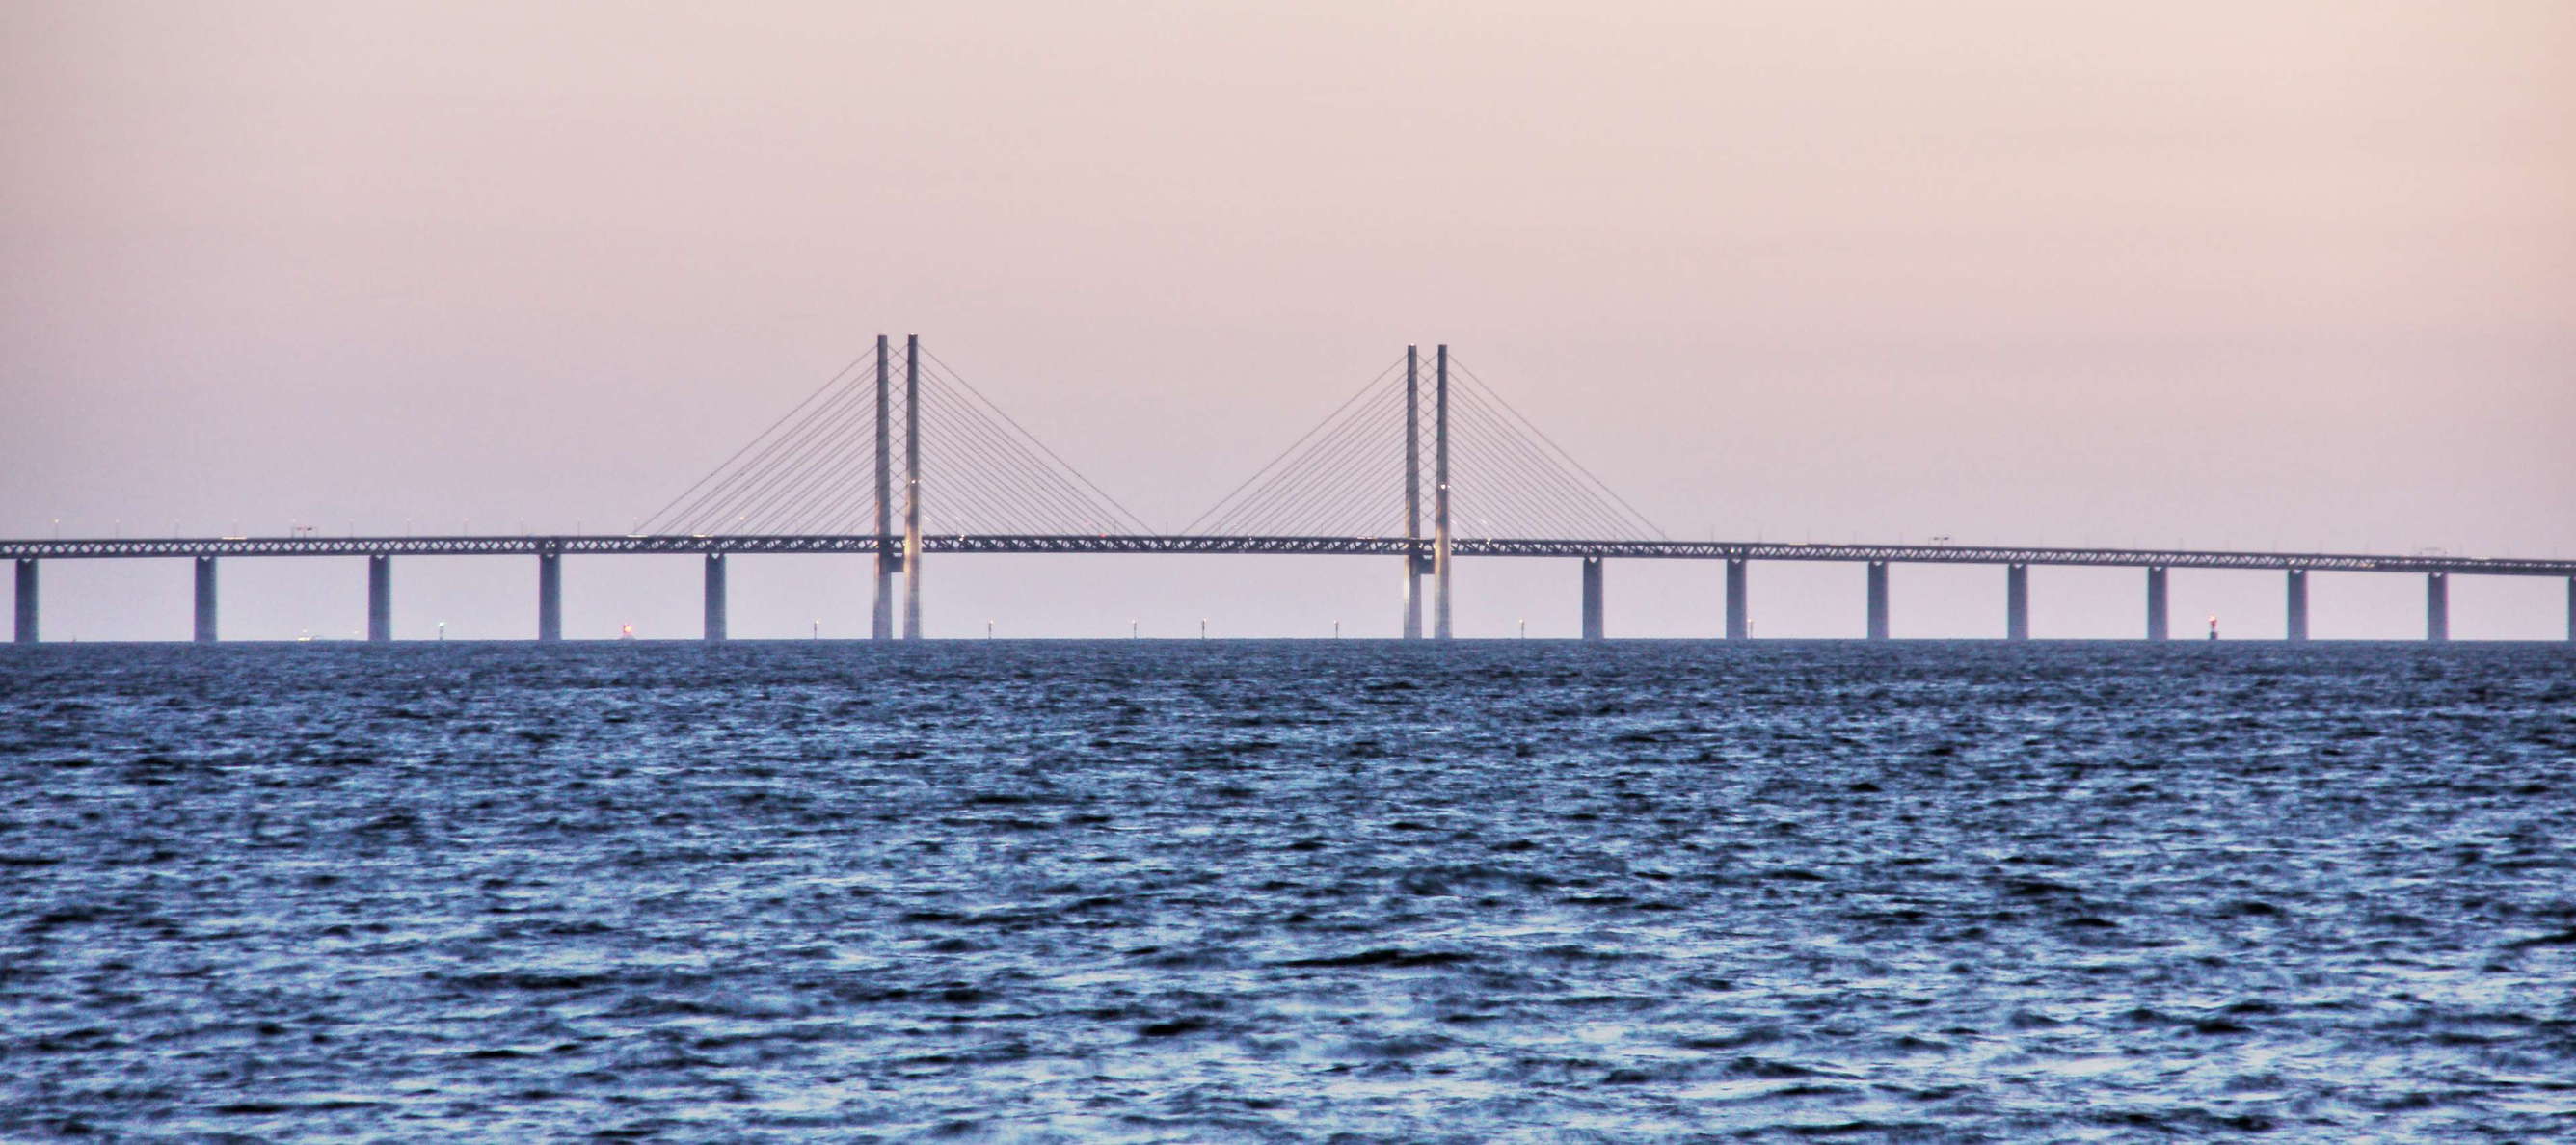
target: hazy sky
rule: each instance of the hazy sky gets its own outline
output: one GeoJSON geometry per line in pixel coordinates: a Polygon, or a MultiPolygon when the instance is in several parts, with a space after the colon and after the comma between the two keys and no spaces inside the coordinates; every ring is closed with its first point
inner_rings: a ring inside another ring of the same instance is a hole
{"type": "MultiPolygon", "coordinates": [[[[684,487],[883,331],[924,341],[1151,523],[1185,522],[1403,349],[1445,341],[1649,516],[1678,536],[2358,548],[2576,557],[2576,3],[2532,2],[1527,4],[144,4],[27,2],[0,6],[0,535],[345,531],[621,530],[684,487]]],[[[1368,560],[949,558],[924,580],[939,634],[1183,633],[1391,633],[1396,570],[1368,560]]],[[[177,561],[47,563],[48,637],[184,636],[188,573],[177,561]]],[[[533,630],[533,560],[398,561],[398,634],[518,635],[533,630]]],[[[226,561],[227,636],[345,635],[363,621],[359,561],[226,561]]],[[[694,561],[594,558],[568,566],[569,633],[695,634],[694,561]]],[[[737,634],[847,634],[864,625],[864,559],[738,563],[737,634]]],[[[1572,632],[1577,575],[1571,561],[1461,562],[1462,633],[1572,632]]],[[[1628,562],[1609,571],[1613,634],[1705,635],[1719,628],[1715,566],[1628,562]]],[[[1760,565],[1754,600],[1759,634],[1849,635],[1862,626],[1857,568],[1760,565]]],[[[1999,633],[2002,572],[1898,568],[1899,635],[1999,633]]],[[[2127,635],[2138,626],[2138,574],[2039,571],[2041,635],[2127,635]]],[[[2420,634],[2421,581],[2349,575],[2316,583],[2319,635],[2420,634]]],[[[2478,579],[2454,587],[2461,635],[2562,634],[2564,583],[2478,579]]],[[[2280,631],[2278,574],[2176,574],[2177,628],[2215,611],[2246,636],[2280,631]]]]}

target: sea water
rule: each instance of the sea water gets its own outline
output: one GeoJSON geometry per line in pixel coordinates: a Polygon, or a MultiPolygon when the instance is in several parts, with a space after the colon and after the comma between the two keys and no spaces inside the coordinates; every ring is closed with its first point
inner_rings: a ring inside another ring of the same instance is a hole
{"type": "Polygon", "coordinates": [[[237,1140],[1663,1140],[2533,1140],[2576,1134],[2576,653],[2561,645],[1141,642],[851,643],[70,646],[0,649],[0,1137],[237,1140]]]}

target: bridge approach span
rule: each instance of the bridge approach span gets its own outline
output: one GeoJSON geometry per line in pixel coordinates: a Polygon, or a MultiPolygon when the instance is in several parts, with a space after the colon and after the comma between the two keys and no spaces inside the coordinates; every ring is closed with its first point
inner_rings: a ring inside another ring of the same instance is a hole
{"type": "MultiPolygon", "coordinates": [[[[2576,576],[2576,560],[2348,553],[1921,544],[1499,538],[1455,537],[1451,545],[1456,556],[1976,564],[2576,576]]],[[[311,536],[0,540],[0,560],[209,557],[736,554],[877,554],[881,540],[873,534],[602,535],[465,535],[432,536],[311,536]]],[[[927,554],[1198,554],[1430,557],[1432,541],[1399,537],[1245,536],[1133,534],[924,534],[920,547],[927,554]]]]}

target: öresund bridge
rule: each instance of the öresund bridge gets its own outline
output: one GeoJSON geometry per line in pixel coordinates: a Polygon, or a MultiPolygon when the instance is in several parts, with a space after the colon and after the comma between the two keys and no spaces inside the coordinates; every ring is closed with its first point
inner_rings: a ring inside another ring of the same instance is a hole
{"type": "Polygon", "coordinates": [[[737,555],[848,554],[873,556],[873,639],[922,639],[922,577],[931,556],[991,553],[1367,556],[1393,559],[1403,580],[1403,637],[1425,637],[1424,580],[1429,580],[1429,637],[1450,639],[1452,564],[1460,557],[1562,558],[1580,562],[1582,638],[1604,639],[1604,563],[1610,559],[1724,561],[1725,637],[1749,639],[1749,565],[1756,560],[1865,563],[1868,640],[1890,636],[1889,566],[1902,563],[2003,565],[2007,639],[2028,640],[2031,566],[2132,567],[2144,572],[2144,639],[2169,638],[2168,570],[2180,568],[2283,571],[2288,640],[2308,639],[2308,577],[2315,572],[2406,573],[2426,578],[2426,639],[2448,639],[2448,578],[2459,574],[2566,578],[2569,640],[2576,641],[2576,561],[2406,555],[1924,544],[1839,544],[1672,540],[1439,346],[1426,360],[1414,347],[1198,517],[1174,532],[1151,530],[910,336],[899,352],[881,335],[873,346],[714,470],[625,533],[600,535],[249,536],[0,540],[0,558],[14,559],[14,641],[40,640],[40,562],[67,559],[190,559],[194,570],[194,640],[218,639],[217,562],[250,557],[365,557],[369,641],[392,639],[393,559],[405,556],[534,556],[538,640],[562,639],[562,559],[568,555],[701,554],[704,558],[704,639],[726,639],[726,564],[737,555]]]}

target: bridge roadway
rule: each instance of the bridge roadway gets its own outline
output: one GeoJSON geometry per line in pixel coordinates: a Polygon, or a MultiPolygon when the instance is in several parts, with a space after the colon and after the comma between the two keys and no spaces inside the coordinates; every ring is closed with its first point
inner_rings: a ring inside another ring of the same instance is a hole
{"type": "MultiPolygon", "coordinates": [[[[1887,639],[1889,632],[1888,566],[1897,563],[2006,565],[2007,638],[2029,638],[2029,566],[2137,567],[2146,571],[2146,638],[2169,638],[2167,572],[2176,568],[2284,571],[2288,640],[2308,639],[2307,574],[2319,571],[2421,574],[2427,580],[2426,635],[2431,641],[2448,638],[2448,578],[2455,574],[2566,577],[2569,597],[2568,639],[2576,642],[2576,560],[2344,553],[1968,545],[1490,538],[1453,537],[1452,556],[1572,558],[1582,562],[1582,635],[1591,641],[1604,638],[1603,560],[1724,560],[1726,633],[1731,640],[1749,638],[1747,566],[1752,560],[1866,563],[1869,638],[1887,639]]],[[[539,639],[561,638],[561,557],[568,555],[700,554],[706,561],[705,636],[725,638],[725,558],[750,554],[877,554],[881,570],[903,570],[902,538],[865,534],[561,534],[332,537],[303,534],[279,537],[0,539],[0,559],[15,559],[15,637],[22,644],[38,639],[38,562],[57,559],[192,558],[196,571],[196,640],[216,639],[215,562],[224,557],[368,557],[369,639],[391,639],[391,559],[398,556],[536,556],[539,561],[539,639]]],[[[1426,571],[1436,558],[1432,538],[1114,534],[923,534],[919,552],[933,554],[1208,554],[1414,557],[1408,572],[1426,571]]]]}
{"type": "MultiPolygon", "coordinates": [[[[1457,556],[1798,561],[2137,567],[2576,576],[2576,560],[2342,553],[1921,544],[1479,538],[1460,536],[1451,543],[1457,556]]],[[[881,540],[874,534],[683,535],[470,535],[0,540],[0,560],[211,557],[721,554],[876,554],[881,540]]],[[[1400,556],[1410,551],[1427,557],[1433,541],[1400,537],[1210,536],[1125,534],[923,534],[925,554],[1192,554],[1400,556]]]]}

